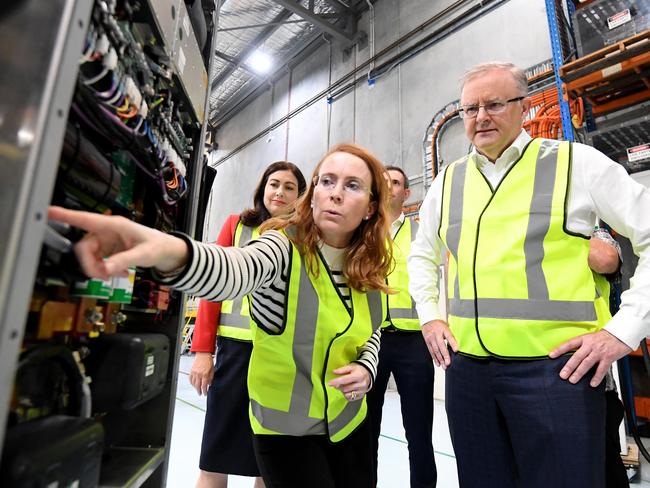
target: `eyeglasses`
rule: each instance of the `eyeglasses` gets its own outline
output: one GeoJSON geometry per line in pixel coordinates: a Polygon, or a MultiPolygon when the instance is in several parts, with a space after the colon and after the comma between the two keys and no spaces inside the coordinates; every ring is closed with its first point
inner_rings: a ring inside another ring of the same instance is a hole
{"type": "Polygon", "coordinates": [[[471,119],[476,118],[482,106],[489,115],[495,115],[504,112],[508,104],[512,102],[517,102],[523,100],[526,96],[521,96],[504,101],[495,100],[482,105],[470,105],[464,106],[459,109],[459,114],[461,118],[471,119]]]}
{"type": "MultiPolygon", "coordinates": [[[[347,193],[354,196],[360,196],[366,193],[372,195],[372,192],[358,180],[351,178],[353,179],[348,179],[343,182],[343,190],[347,193]]],[[[312,181],[314,186],[330,192],[336,188],[338,184],[338,178],[332,175],[316,175],[312,181]]]]}

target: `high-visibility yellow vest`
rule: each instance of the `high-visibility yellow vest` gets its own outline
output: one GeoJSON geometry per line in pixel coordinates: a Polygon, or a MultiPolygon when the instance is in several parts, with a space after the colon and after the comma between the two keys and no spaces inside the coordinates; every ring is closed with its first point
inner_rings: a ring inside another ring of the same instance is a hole
{"type": "MultiPolygon", "coordinates": [[[[226,300],[222,302],[219,325],[217,331],[219,336],[244,341],[252,341],[251,327],[254,323],[250,317],[248,297],[241,297],[234,300],[226,300]]],[[[233,241],[233,246],[238,247],[242,247],[250,241],[259,237],[259,227],[244,226],[241,221],[237,224],[233,241]]]]}
{"type": "Polygon", "coordinates": [[[603,275],[593,272],[594,280],[598,291],[602,296],[609,310],[610,308],[610,303],[611,285],[607,278],[603,275]]]}
{"type": "Polygon", "coordinates": [[[418,224],[406,217],[393,239],[393,257],[395,261],[395,267],[387,279],[389,286],[398,293],[391,295],[386,295],[388,312],[381,328],[392,326],[400,330],[409,331],[421,331],[414,301],[408,292],[409,280],[407,268],[407,258],[410,252],[412,239],[414,240],[418,228],[418,224]]]}
{"type": "Polygon", "coordinates": [[[571,233],[565,228],[571,167],[571,143],[534,138],[527,146],[496,188],[492,188],[470,156],[451,164],[444,176],[441,219],[439,235],[450,252],[448,276],[449,324],[462,353],[478,357],[491,356],[511,358],[542,358],[562,342],[579,335],[599,330],[611,317],[605,301],[597,289],[593,275],[588,266],[588,237],[571,233]]]}
{"type": "Polygon", "coordinates": [[[296,247],[292,244],[284,329],[280,334],[272,334],[256,328],[253,334],[253,350],[249,364],[248,385],[250,400],[250,419],[253,432],[257,434],[278,434],[300,436],[326,433],[331,441],[337,442],[348,436],[366,417],[367,408],[365,400],[348,402],[341,391],[329,386],[328,382],[338,376],[332,371],[357,359],[359,350],[380,325],[383,317],[381,292],[375,291],[364,293],[351,289],[352,311],[348,310],[320,253],[318,257],[319,277],[313,277],[296,247]]]}

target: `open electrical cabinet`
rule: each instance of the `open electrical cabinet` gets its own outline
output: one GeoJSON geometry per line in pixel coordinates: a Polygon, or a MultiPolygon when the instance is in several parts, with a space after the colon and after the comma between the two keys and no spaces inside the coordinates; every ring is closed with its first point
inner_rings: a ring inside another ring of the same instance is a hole
{"type": "Polygon", "coordinates": [[[0,159],[3,175],[0,211],[0,444],[2,451],[0,486],[15,487],[108,487],[165,486],[185,297],[156,284],[145,269],[134,269],[129,277],[103,282],[83,277],[70,249],[80,233],[46,219],[49,204],[122,216],[164,231],[177,230],[194,235],[204,155],[208,81],[215,22],[215,0],[11,0],[0,6],[0,93],[0,159]]]}

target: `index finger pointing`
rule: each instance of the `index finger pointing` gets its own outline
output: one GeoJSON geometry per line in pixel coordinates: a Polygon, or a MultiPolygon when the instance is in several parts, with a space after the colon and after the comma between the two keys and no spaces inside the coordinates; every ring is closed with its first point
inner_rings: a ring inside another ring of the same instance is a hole
{"type": "Polygon", "coordinates": [[[97,229],[106,227],[106,217],[102,215],[90,212],[69,210],[62,207],[54,206],[50,206],[48,210],[48,219],[65,222],[71,225],[88,231],[92,231],[97,229]]]}

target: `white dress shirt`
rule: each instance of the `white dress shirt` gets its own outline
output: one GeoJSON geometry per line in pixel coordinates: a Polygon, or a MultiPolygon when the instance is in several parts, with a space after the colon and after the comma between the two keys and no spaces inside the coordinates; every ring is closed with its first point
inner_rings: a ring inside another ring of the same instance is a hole
{"type": "MultiPolygon", "coordinates": [[[[630,289],[623,293],[620,309],[604,329],[635,350],[644,337],[650,335],[650,190],[630,178],[623,167],[610,159],[593,147],[574,142],[566,228],[587,237],[591,235],[594,223],[598,217],[602,219],[620,234],[629,238],[635,253],[640,257],[634,276],[630,281],[630,289]]],[[[410,294],[414,298],[421,325],[436,319],[446,320],[438,311],[439,288],[438,267],[445,261],[446,249],[438,234],[441,212],[443,176],[439,175],[433,182],[421,206],[419,228],[408,259],[410,294]]],[[[516,139],[493,164],[473,147],[469,164],[475,164],[493,187],[497,186],[509,168],[519,157],[522,151],[531,138],[523,129],[516,139]]]]}
{"type": "Polygon", "coordinates": [[[390,229],[392,239],[394,239],[397,233],[404,222],[406,217],[404,213],[402,212],[398,218],[392,222],[390,229]]]}

